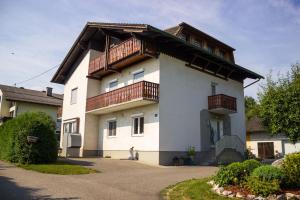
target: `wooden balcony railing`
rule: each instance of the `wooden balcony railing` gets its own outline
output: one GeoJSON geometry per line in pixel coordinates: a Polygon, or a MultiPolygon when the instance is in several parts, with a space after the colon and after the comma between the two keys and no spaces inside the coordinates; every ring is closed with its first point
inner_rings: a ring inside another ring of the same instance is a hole
{"type": "Polygon", "coordinates": [[[105,93],[101,94],[97,96],[93,97],[87,99],[86,110],[89,111],[96,109],[102,108],[116,104],[127,102],[136,99],[142,98],[146,100],[154,101],[158,101],[159,99],[159,84],[145,81],[140,81],[142,82],[135,83],[115,90],[105,93]]]}
{"type": "Polygon", "coordinates": [[[222,108],[230,110],[236,112],[237,109],[236,104],[236,98],[222,94],[217,94],[219,95],[213,95],[208,97],[208,108],[209,110],[213,109],[222,108]]]}
{"type": "MultiPolygon", "coordinates": [[[[138,52],[141,50],[141,41],[135,38],[131,38],[127,40],[126,40],[119,44],[109,49],[108,56],[108,65],[112,64],[138,52]]],[[[104,69],[105,65],[105,53],[101,53],[97,58],[91,61],[90,60],[89,69],[89,74],[90,74],[99,70],[104,69]]]]}

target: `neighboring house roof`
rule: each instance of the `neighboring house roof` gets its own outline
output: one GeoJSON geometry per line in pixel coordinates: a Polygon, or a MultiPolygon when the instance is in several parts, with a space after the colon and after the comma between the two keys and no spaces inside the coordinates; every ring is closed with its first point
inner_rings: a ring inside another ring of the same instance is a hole
{"type": "Polygon", "coordinates": [[[36,103],[41,104],[57,106],[62,106],[63,102],[63,95],[59,94],[52,93],[52,96],[47,96],[46,92],[33,90],[15,87],[11,86],[3,85],[0,84],[0,89],[3,93],[4,97],[8,100],[26,102],[36,103]]]}
{"type": "Polygon", "coordinates": [[[263,124],[263,123],[262,119],[256,116],[254,117],[253,117],[247,121],[246,126],[246,131],[249,132],[266,132],[267,130],[267,129],[263,124]]]}
{"type": "MultiPolygon", "coordinates": [[[[208,52],[203,49],[181,39],[176,36],[176,27],[170,28],[164,31],[147,24],[134,24],[112,23],[108,23],[88,22],[72,46],[56,72],[51,81],[57,83],[64,84],[68,79],[75,69],[76,67],[75,63],[88,48],[88,44],[91,39],[101,40],[103,33],[108,32],[112,34],[124,35],[133,34],[155,41],[161,52],[167,53],[171,52],[178,58],[183,60],[190,61],[190,57],[197,56],[211,61],[215,64],[222,66],[227,70],[228,77],[230,73],[230,78],[241,81],[241,82],[246,78],[259,79],[264,77],[235,63],[226,60],[208,52]]],[[[197,31],[202,34],[204,33],[185,23],[181,23],[179,26],[184,26],[197,31]]],[[[205,35],[216,41],[221,42],[206,34],[205,35]]],[[[233,48],[223,43],[222,44],[233,50],[233,48]]]]}

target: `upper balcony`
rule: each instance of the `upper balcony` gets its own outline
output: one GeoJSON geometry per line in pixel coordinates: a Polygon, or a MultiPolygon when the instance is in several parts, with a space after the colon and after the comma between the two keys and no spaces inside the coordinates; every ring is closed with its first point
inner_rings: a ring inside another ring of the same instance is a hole
{"type": "Polygon", "coordinates": [[[103,114],[136,107],[150,104],[155,103],[159,101],[159,84],[145,81],[140,81],[142,82],[135,83],[115,90],[101,94],[97,96],[93,97],[87,99],[86,110],[88,113],[97,114],[103,114]]]}
{"type": "Polygon", "coordinates": [[[155,56],[155,48],[151,44],[133,37],[128,39],[113,47],[109,48],[107,57],[105,52],[101,52],[98,57],[90,61],[89,66],[89,75],[97,77],[103,75],[106,66],[115,70],[117,70],[123,67],[134,63],[146,58],[155,56]],[[106,63],[106,61],[106,57],[108,59],[106,63]]]}
{"type": "Polygon", "coordinates": [[[208,97],[208,107],[209,111],[219,114],[228,114],[237,112],[237,109],[236,98],[222,94],[217,94],[219,95],[213,95],[208,97]]]}

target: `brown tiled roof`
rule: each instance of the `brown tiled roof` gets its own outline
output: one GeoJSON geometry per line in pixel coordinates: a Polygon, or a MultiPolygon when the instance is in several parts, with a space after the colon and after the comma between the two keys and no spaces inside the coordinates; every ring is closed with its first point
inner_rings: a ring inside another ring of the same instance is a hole
{"type": "Polygon", "coordinates": [[[35,103],[42,104],[57,106],[62,106],[63,102],[63,95],[59,94],[52,93],[52,96],[48,96],[47,97],[46,92],[33,90],[15,87],[11,86],[3,85],[0,84],[0,89],[3,93],[4,97],[8,100],[18,101],[35,103]]]}
{"type": "Polygon", "coordinates": [[[263,132],[267,131],[267,129],[263,124],[262,119],[256,116],[248,120],[246,124],[246,128],[247,132],[263,132]]]}

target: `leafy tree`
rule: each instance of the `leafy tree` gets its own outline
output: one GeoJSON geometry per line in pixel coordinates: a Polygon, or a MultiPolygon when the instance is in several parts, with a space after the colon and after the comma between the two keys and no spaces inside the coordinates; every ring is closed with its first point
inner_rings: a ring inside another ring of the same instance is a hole
{"type": "Polygon", "coordinates": [[[249,96],[245,96],[245,112],[247,120],[248,120],[253,117],[257,115],[258,113],[258,104],[254,98],[249,96]]]}
{"type": "Polygon", "coordinates": [[[267,126],[272,134],[285,133],[289,139],[293,142],[295,142],[300,139],[300,64],[298,63],[291,66],[291,70],[286,74],[281,74],[277,80],[272,79],[271,75],[268,76],[266,82],[262,87],[262,91],[258,94],[259,98],[260,107],[259,108],[259,115],[263,119],[263,123],[267,126]]]}

